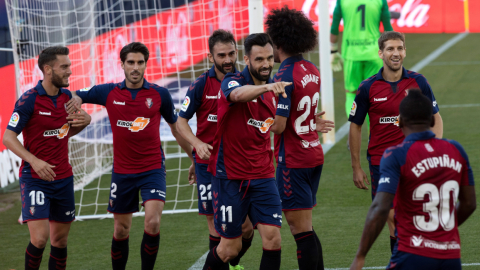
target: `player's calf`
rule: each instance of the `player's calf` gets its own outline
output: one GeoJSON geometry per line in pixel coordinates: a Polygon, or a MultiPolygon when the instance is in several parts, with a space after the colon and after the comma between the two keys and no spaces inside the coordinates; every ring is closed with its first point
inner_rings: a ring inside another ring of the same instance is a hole
{"type": "Polygon", "coordinates": [[[27,247],[25,254],[25,270],[34,270],[39,269],[42,260],[43,250],[44,252],[44,247],[40,248],[36,247],[31,241],[27,247]]]}

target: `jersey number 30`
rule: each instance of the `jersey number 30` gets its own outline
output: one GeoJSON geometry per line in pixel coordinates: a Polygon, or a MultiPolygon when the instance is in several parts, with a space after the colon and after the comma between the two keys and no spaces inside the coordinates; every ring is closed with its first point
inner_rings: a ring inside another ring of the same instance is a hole
{"type": "Polygon", "coordinates": [[[316,126],[313,119],[311,119],[309,125],[302,125],[302,124],[307,118],[310,114],[311,107],[313,107],[314,112],[316,112],[317,105],[319,100],[319,94],[317,91],[313,96],[311,100],[309,96],[304,96],[300,101],[298,104],[297,111],[305,110],[306,111],[295,120],[295,130],[297,134],[305,134],[309,132],[309,129],[313,130],[312,131],[316,129],[316,126]]]}
{"type": "Polygon", "coordinates": [[[418,186],[413,193],[413,201],[423,201],[427,193],[429,197],[429,201],[423,204],[423,211],[429,214],[429,221],[427,222],[424,215],[418,215],[414,216],[413,220],[416,228],[421,231],[430,232],[436,231],[440,224],[445,231],[451,231],[455,226],[455,218],[454,209],[451,209],[451,198],[454,205],[459,195],[459,185],[457,181],[449,180],[442,185],[439,190],[435,185],[429,183],[418,186]]]}

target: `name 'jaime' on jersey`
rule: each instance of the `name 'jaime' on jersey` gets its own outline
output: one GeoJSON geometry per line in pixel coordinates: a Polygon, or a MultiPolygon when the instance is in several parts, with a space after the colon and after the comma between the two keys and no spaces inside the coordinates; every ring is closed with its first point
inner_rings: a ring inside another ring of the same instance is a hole
{"type": "Polygon", "coordinates": [[[158,86],[145,81],[140,89],[127,89],[125,82],[99,85],[95,86],[90,89],[84,89],[76,92],[78,96],[82,99],[84,103],[90,103],[102,105],[106,107],[110,121],[113,135],[114,163],[114,171],[117,173],[128,174],[145,172],[150,170],[162,168],[165,159],[160,138],[160,121],[162,116],[166,122],[172,124],[176,122],[177,118],[176,112],[170,95],[167,89],[158,86]]]}

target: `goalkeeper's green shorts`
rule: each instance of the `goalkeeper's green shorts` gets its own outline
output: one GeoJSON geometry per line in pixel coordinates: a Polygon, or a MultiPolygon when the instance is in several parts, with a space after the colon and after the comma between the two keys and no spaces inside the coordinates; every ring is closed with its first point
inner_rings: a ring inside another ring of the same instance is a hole
{"type": "Polygon", "coordinates": [[[345,89],[351,92],[355,92],[358,88],[362,81],[378,73],[380,69],[383,65],[383,61],[379,58],[377,60],[363,61],[353,61],[345,59],[344,62],[344,75],[345,89]]]}

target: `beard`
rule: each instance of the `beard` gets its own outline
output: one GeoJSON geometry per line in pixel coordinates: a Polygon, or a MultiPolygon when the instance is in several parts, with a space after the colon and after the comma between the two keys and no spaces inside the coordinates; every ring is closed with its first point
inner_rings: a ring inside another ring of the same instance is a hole
{"type": "Polygon", "coordinates": [[[229,72],[234,73],[235,70],[234,67],[236,63],[236,61],[228,64],[224,64],[220,65],[214,60],[214,64],[215,66],[221,73],[226,74],[229,72]],[[231,71],[226,71],[226,68],[228,68],[231,67],[231,71]]]}
{"type": "Polygon", "coordinates": [[[258,80],[263,81],[268,81],[268,80],[270,77],[273,67],[267,68],[261,68],[257,70],[253,69],[251,65],[250,64],[249,69],[250,71],[253,77],[254,77],[258,80]],[[269,70],[269,71],[268,75],[262,75],[259,73],[265,70],[269,70]]]}
{"type": "Polygon", "coordinates": [[[400,61],[400,65],[398,67],[394,67],[388,60],[389,59],[385,60],[384,61],[384,62],[388,68],[392,71],[397,71],[401,69],[402,69],[403,65],[403,61],[400,61]]]}
{"type": "Polygon", "coordinates": [[[125,75],[125,76],[128,81],[133,84],[137,84],[137,83],[141,82],[144,77],[144,73],[140,73],[139,71],[134,71],[129,74],[130,76],[127,76],[126,72],[125,75]],[[139,76],[138,80],[135,81],[131,76],[134,75],[139,75],[139,76]]]}
{"type": "Polygon", "coordinates": [[[55,73],[56,72],[52,72],[52,79],[51,81],[54,86],[58,88],[67,87],[69,86],[69,84],[68,82],[66,83],[63,82],[63,78],[55,73]]]}

